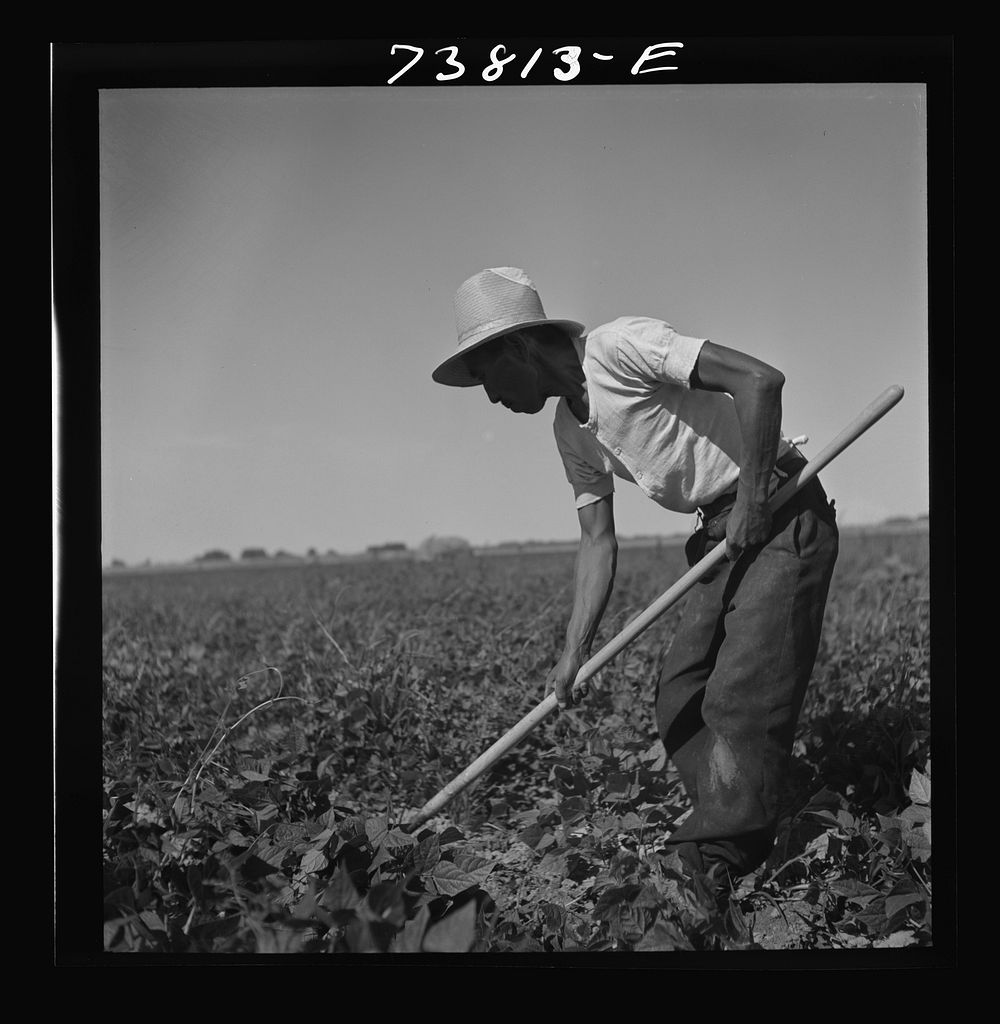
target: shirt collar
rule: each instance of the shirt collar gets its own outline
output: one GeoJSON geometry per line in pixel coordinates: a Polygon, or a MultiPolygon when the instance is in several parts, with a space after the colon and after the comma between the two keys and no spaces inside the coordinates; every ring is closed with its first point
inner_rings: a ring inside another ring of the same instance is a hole
{"type": "Polygon", "coordinates": [[[586,365],[586,343],[587,337],[584,333],[572,339],[579,360],[584,374],[584,382],[583,387],[588,399],[589,418],[584,424],[577,421],[575,415],[573,419],[581,429],[587,429],[595,433],[597,429],[597,413],[586,365]]]}

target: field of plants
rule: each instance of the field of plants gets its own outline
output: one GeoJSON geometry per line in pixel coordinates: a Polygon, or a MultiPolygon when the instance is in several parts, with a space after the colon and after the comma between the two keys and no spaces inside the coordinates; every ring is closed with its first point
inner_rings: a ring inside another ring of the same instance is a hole
{"type": "MultiPolygon", "coordinates": [[[[542,680],[560,649],[571,597],[572,555],[539,553],[432,562],[384,562],[107,575],[103,585],[104,949],[109,952],[213,954],[494,953],[862,949],[932,945],[929,595],[927,534],[845,535],[827,612],[824,640],[800,722],[778,840],[769,862],[730,889],[708,876],[687,876],[662,844],[689,805],[657,738],[651,711],[656,668],[684,605],[672,609],[603,670],[588,701],[576,710],[555,714],[426,825],[411,831],[404,826],[418,808],[542,699],[542,680]]],[[[594,651],[679,577],[686,568],[680,546],[621,550],[618,578],[594,651]]]]}

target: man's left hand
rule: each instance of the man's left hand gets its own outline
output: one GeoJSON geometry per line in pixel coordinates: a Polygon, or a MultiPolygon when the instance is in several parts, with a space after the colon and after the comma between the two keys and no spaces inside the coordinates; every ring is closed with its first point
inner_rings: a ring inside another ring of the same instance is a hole
{"type": "Polygon", "coordinates": [[[549,672],[546,678],[546,695],[555,691],[559,708],[565,710],[582,701],[589,691],[589,684],[586,680],[580,685],[575,685],[575,679],[586,658],[577,651],[563,652],[559,661],[549,672]]]}
{"type": "Polygon", "coordinates": [[[765,543],[769,537],[772,521],[772,515],[767,502],[757,502],[742,498],[739,492],[726,522],[726,559],[732,563],[736,562],[745,550],[765,543]]]}

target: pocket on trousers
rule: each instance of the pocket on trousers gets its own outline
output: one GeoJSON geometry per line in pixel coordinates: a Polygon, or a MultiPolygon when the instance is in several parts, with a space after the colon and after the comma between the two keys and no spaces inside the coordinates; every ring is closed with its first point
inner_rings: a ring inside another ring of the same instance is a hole
{"type": "Polygon", "coordinates": [[[821,520],[831,525],[836,525],[837,514],[834,500],[830,500],[817,477],[809,486],[814,491],[810,503],[813,509],[821,520]]]}
{"type": "Polygon", "coordinates": [[[816,515],[810,510],[806,509],[799,512],[795,520],[793,530],[793,546],[796,554],[800,557],[808,554],[809,545],[814,542],[817,530],[816,515]]]}
{"type": "Polygon", "coordinates": [[[794,525],[793,542],[795,553],[801,558],[808,558],[817,554],[823,546],[830,543],[831,530],[836,533],[835,523],[824,515],[812,509],[804,509],[797,517],[794,525]]]}
{"type": "MultiPolygon", "coordinates": [[[[689,567],[693,567],[718,545],[719,541],[709,537],[707,528],[703,527],[695,531],[688,539],[685,544],[685,555],[689,567]]],[[[698,582],[703,584],[708,583],[716,578],[721,570],[721,565],[714,567],[703,575],[698,582]]]]}
{"type": "Polygon", "coordinates": [[[707,536],[703,527],[691,534],[685,543],[685,555],[688,566],[692,567],[697,564],[706,553],[707,536]]]}

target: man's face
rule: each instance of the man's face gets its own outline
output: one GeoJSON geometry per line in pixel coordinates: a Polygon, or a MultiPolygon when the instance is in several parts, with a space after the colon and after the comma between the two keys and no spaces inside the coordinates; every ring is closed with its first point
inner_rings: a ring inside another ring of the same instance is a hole
{"type": "Polygon", "coordinates": [[[481,382],[491,402],[502,404],[513,412],[531,414],[539,412],[544,407],[547,396],[540,391],[537,367],[531,357],[530,352],[515,336],[506,336],[496,344],[485,346],[485,350],[474,354],[469,367],[481,382]]]}

